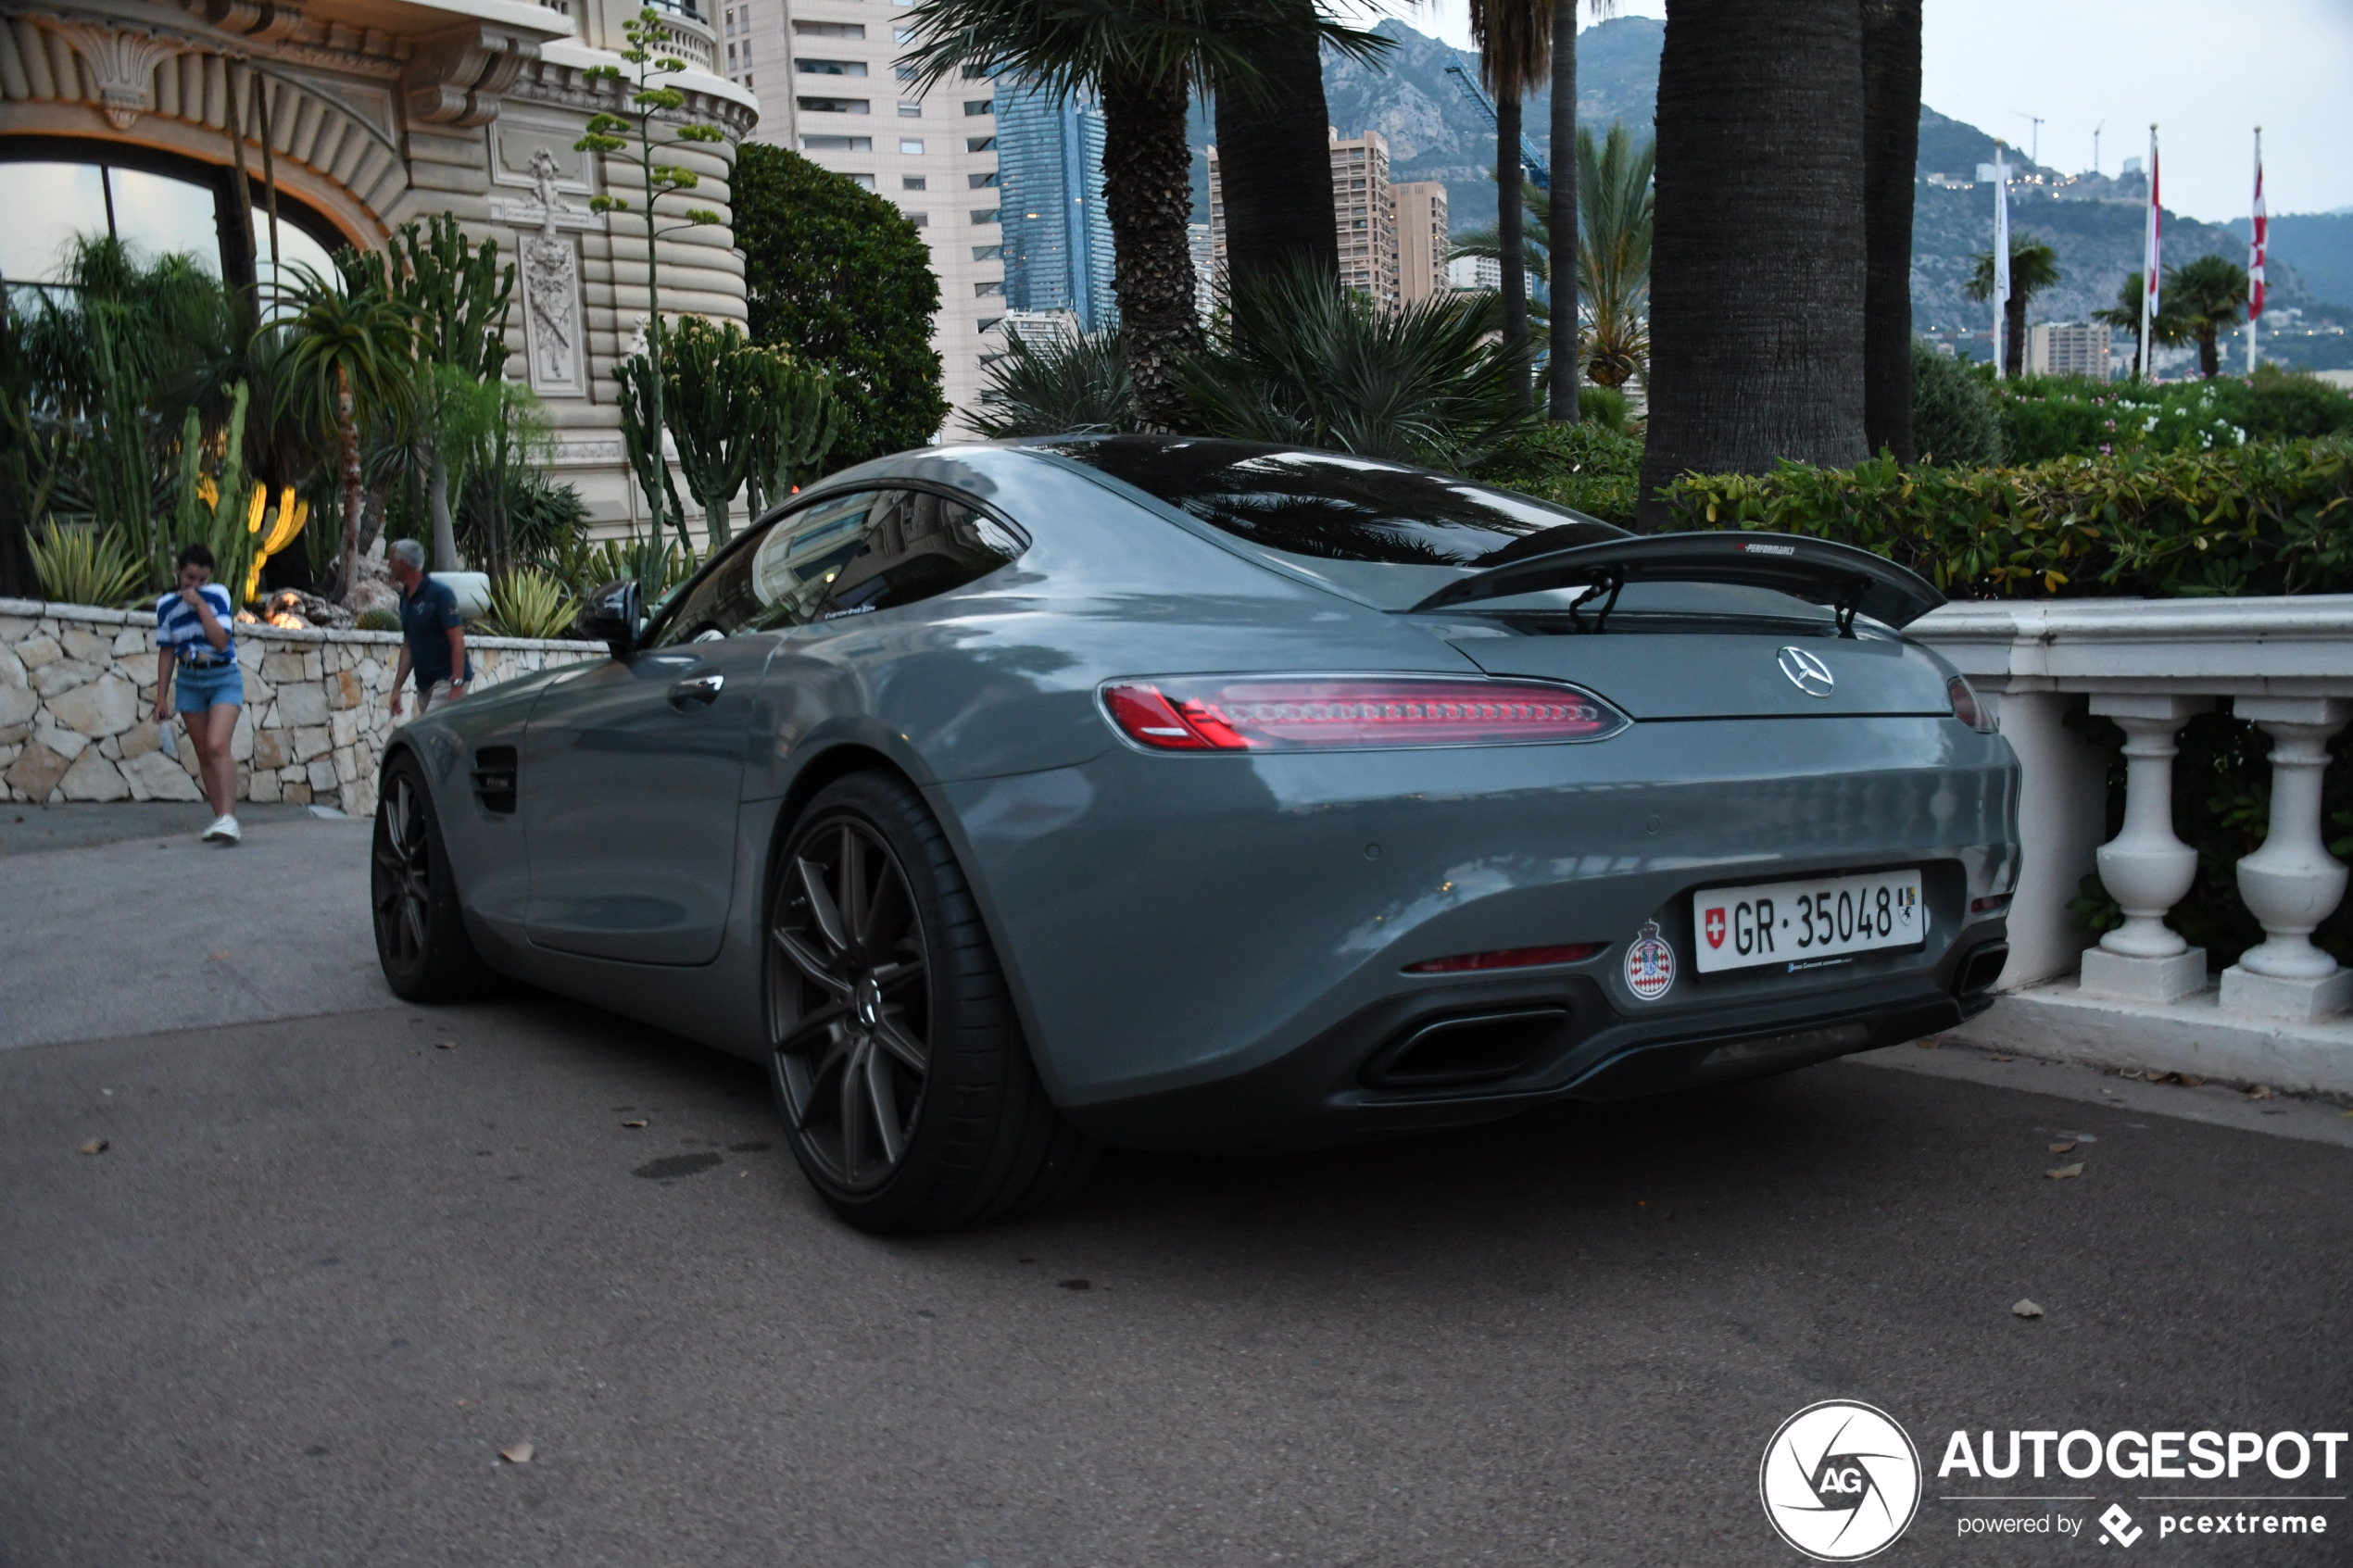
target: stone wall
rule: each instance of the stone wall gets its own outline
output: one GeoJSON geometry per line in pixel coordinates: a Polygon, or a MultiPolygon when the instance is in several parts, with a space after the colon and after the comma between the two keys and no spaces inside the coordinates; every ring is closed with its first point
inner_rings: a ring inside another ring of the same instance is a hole
{"type": "MultiPolygon", "coordinates": [[[[0,598],[0,776],[10,802],[199,799],[193,748],[175,722],[177,759],[166,752],[153,715],[157,669],[153,614],[0,598]]],[[[240,799],[328,805],[359,815],[374,809],[376,771],[384,742],[395,726],[388,700],[401,641],[396,633],[283,629],[243,623],[234,628],[246,700],[233,739],[240,799]]],[[[478,687],[558,665],[605,656],[602,645],[468,635],[478,687]]]]}

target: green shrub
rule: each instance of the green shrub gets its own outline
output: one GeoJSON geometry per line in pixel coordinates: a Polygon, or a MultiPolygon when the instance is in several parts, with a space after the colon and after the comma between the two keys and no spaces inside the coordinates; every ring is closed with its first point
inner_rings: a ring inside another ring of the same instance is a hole
{"type": "Polygon", "coordinates": [[[2003,457],[2002,425],[1986,382],[1974,370],[1917,341],[1913,346],[1913,419],[1916,448],[1922,461],[1966,467],[1987,466],[2000,462],[2003,457]]]}
{"type": "Polygon", "coordinates": [[[50,602],[109,608],[120,607],[141,588],[148,574],[136,551],[110,525],[63,527],[53,520],[45,522],[40,534],[26,539],[44,597],[50,602]]]}
{"type": "Polygon", "coordinates": [[[355,626],[357,630],[370,632],[399,632],[403,629],[400,617],[396,611],[379,608],[363,610],[356,617],[355,626]]]}
{"type": "Polygon", "coordinates": [[[1517,440],[1481,477],[1489,481],[1625,527],[1632,524],[1643,442],[1590,420],[1572,424],[1545,424],[1517,440]]]}
{"type": "Polygon", "coordinates": [[[984,368],[984,388],[966,421],[979,433],[993,440],[1060,434],[1133,433],[1136,427],[1134,389],[1125,363],[1123,335],[1115,330],[1103,332],[1046,335],[1033,341],[1009,330],[1006,349],[984,368]]]}
{"type": "Polygon", "coordinates": [[[1579,387],[1577,398],[1581,421],[1598,424],[1614,433],[1627,434],[1629,402],[1625,394],[1615,388],[1589,383],[1579,387]]]}
{"type": "Polygon", "coordinates": [[[2342,592],[2353,587],[2353,439],[2330,437],[2306,442],[2253,444],[2208,452],[2127,453],[2106,458],[2073,458],[2015,469],[1903,468],[1883,458],[1843,471],[1786,462],[1768,475],[1685,475],[1667,489],[1667,503],[1678,528],[1743,527],[1801,533],[1857,545],[1911,566],[1952,597],[2137,596],[2342,592]]]}
{"type": "Polygon", "coordinates": [[[492,586],[488,630],[495,634],[519,638],[547,639],[562,637],[571,630],[576,618],[576,607],[569,588],[556,577],[533,568],[523,568],[498,579],[492,586]]]}
{"type": "Polygon", "coordinates": [[[2315,377],[2268,364],[2259,366],[2250,383],[2246,384],[2245,405],[2240,420],[2251,439],[2292,439],[2353,433],[2353,395],[2315,377]]]}
{"type": "Polygon", "coordinates": [[[2249,399],[2246,383],[2227,380],[2149,385],[2136,383],[2103,383],[2074,378],[2024,377],[1993,386],[1992,395],[2000,417],[2006,459],[2022,466],[2069,457],[2106,457],[2129,452],[2208,451],[2246,444],[2249,399]]]}

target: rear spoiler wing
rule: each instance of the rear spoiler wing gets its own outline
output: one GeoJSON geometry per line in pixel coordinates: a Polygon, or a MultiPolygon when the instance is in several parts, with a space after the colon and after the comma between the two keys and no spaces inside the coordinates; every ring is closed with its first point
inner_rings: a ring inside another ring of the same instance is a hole
{"type": "Polygon", "coordinates": [[[1572,618],[1596,598],[1602,599],[1594,629],[1601,630],[1621,587],[1630,582],[1686,582],[1760,587],[1834,608],[1840,634],[1850,636],[1856,612],[1899,629],[1946,602],[1938,591],[1916,572],[1861,548],[1806,536],[1758,532],[1702,532],[1629,537],[1550,552],[1464,577],[1428,596],[1407,613],[1424,613],[1491,598],[1581,585],[1589,589],[1571,608],[1572,618]]]}

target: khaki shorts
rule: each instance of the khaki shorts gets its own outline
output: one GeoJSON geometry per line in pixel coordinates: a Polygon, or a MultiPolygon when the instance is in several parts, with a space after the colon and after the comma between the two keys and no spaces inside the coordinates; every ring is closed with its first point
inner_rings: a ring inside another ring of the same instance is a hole
{"type": "Polygon", "coordinates": [[[451,694],[451,681],[442,679],[428,685],[418,685],[415,692],[417,712],[421,717],[436,702],[447,702],[454,699],[451,694]]]}

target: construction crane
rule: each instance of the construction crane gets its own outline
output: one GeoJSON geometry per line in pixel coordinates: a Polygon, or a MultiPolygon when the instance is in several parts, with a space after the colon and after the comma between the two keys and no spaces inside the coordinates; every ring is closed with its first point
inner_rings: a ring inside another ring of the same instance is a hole
{"type": "MultiPolygon", "coordinates": [[[[1447,66],[1447,72],[1455,78],[1465,93],[1480,111],[1492,131],[1500,135],[1500,127],[1494,106],[1483,90],[1458,61],[1447,66]]],[[[1520,157],[1529,178],[1539,190],[1549,191],[1549,165],[1523,132],[1520,144],[1520,157]]]]}

